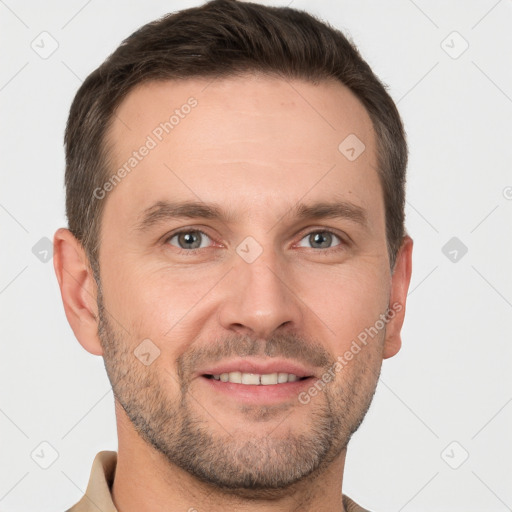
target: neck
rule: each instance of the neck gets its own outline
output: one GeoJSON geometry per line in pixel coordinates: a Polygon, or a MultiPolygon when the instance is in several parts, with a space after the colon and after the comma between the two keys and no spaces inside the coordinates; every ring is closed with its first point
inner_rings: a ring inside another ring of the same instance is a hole
{"type": "Polygon", "coordinates": [[[329,466],[284,489],[257,491],[249,489],[225,490],[201,481],[192,475],[171,463],[159,452],[145,442],[134,429],[123,411],[116,410],[118,426],[118,455],[114,481],[112,487],[112,497],[118,512],[168,512],[181,511],[196,512],[204,510],[219,512],[231,509],[246,512],[270,512],[303,511],[344,512],[342,501],[342,483],[346,449],[329,466]]]}

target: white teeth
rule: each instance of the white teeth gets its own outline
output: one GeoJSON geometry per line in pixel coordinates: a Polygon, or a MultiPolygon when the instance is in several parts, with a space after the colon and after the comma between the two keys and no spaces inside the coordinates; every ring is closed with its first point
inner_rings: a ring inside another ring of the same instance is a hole
{"type": "Polygon", "coordinates": [[[242,381],[242,376],[241,372],[235,371],[236,372],[231,372],[227,374],[228,376],[228,382],[237,383],[241,383],[242,381]]]}
{"type": "Polygon", "coordinates": [[[277,384],[278,382],[278,376],[277,372],[272,374],[267,374],[261,375],[260,380],[260,381],[262,385],[277,384]]]}
{"type": "Polygon", "coordinates": [[[242,376],[242,384],[255,385],[259,385],[260,383],[260,375],[256,374],[248,373],[242,373],[241,378],[242,376]]]}
{"type": "Polygon", "coordinates": [[[232,372],[212,375],[214,379],[224,382],[228,382],[249,385],[272,385],[295,381],[300,378],[295,374],[281,373],[263,374],[245,373],[237,371],[232,372]]]}
{"type": "Polygon", "coordinates": [[[288,380],[288,374],[284,373],[279,373],[278,376],[278,383],[286,383],[288,380]]]}

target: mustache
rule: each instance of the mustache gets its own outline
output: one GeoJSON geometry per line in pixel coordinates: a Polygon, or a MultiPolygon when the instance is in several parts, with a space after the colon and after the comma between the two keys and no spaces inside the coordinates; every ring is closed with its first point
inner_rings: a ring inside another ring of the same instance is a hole
{"type": "Polygon", "coordinates": [[[193,373],[195,369],[225,359],[252,356],[281,357],[299,362],[306,366],[314,366],[320,369],[327,369],[335,363],[336,359],[331,356],[319,342],[305,338],[294,333],[278,333],[267,339],[256,339],[248,335],[241,335],[234,333],[201,346],[192,348],[177,358],[178,374],[182,379],[193,373]]]}

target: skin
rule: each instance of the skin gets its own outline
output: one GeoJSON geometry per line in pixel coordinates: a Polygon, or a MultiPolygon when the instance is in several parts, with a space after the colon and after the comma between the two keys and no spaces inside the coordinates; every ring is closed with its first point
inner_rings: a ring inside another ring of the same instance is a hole
{"type": "Polygon", "coordinates": [[[80,344],[92,354],[102,355],[114,390],[119,443],[117,468],[112,493],[119,512],[185,510],[295,511],[342,511],[342,481],[347,443],[365,415],[375,390],[382,360],[398,353],[412,266],[412,239],[405,237],[392,274],[387,257],[383,196],[376,169],[376,142],[371,120],[361,103],[348,89],[336,82],[309,83],[252,75],[223,79],[152,82],[136,88],[122,101],[108,135],[115,171],[162,121],[193,96],[199,103],[107,196],[101,228],[100,264],[101,288],[97,287],[81,245],[66,228],[57,230],[54,240],[54,263],[68,320],[80,344]],[[346,351],[361,332],[373,325],[392,303],[402,306],[372,340],[305,405],[294,396],[277,404],[249,404],[214,391],[196,372],[215,360],[249,356],[267,360],[276,355],[314,367],[320,376],[346,351]],[[215,203],[235,213],[228,223],[215,219],[167,219],[142,231],[136,229],[144,210],[159,200],[191,200],[215,203]],[[366,227],[346,218],[296,220],[290,209],[299,202],[310,203],[317,201],[349,201],[366,210],[366,227]],[[352,162],[337,149],[348,134],[356,134],[367,149],[352,162]],[[250,264],[235,250],[248,235],[257,241],[262,254],[250,264]],[[143,364],[132,353],[145,338],[161,351],[150,365],[143,364]],[[178,228],[206,233],[195,253],[178,237],[170,238],[178,228]],[[327,229],[336,235],[321,246],[308,234],[327,229]]]}

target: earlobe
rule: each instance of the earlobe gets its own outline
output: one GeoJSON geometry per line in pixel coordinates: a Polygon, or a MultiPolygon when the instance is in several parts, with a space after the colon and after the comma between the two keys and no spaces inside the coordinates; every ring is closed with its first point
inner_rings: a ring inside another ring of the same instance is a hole
{"type": "Polygon", "coordinates": [[[383,358],[385,359],[393,356],[397,354],[401,347],[401,331],[403,324],[405,315],[407,295],[409,287],[412,271],[412,258],[413,240],[407,234],[404,238],[397,256],[395,268],[391,280],[391,291],[389,305],[389,322],[386,328],[386,337],[383,350],[383,358]]]}
{"type": "Polygon", "coordinates": [[[96,355],[103,355],[98,333],[97,286],[85,252],[81,244],[67,228],[59,228],[54,235],[54,267],[60,289],[66,317],[76,337],[82,346],[90,353],[96,355]]]}

